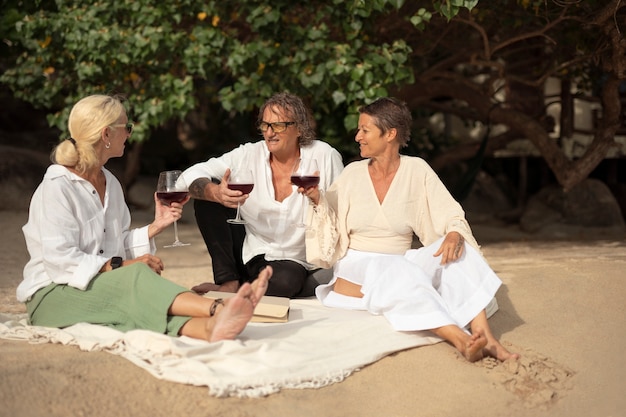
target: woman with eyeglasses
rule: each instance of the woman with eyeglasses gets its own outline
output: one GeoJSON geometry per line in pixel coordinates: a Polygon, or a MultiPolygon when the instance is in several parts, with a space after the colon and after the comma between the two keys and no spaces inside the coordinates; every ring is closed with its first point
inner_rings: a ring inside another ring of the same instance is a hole
{"type": "Polygon", "coordinates": [[[304,238],[306,229],[295,226],[301,220],[309,200],[300,193],[304,190],[291,183],[291,174],[299,158],[316,159],[319,167],[320,189],[327,189],[343,168],[342,158],[336,150],[326,143],[316,139],[315,126],[310,110],[298,96],[288,93],[278,93],[267,100],[259,110],[257,125],[264,139],[244,144],[229,152],[192,166],[183,173],[194,201],[196,220],[212,260],[214,283],[203,283],[192,288],[201,294],[213,290],[233,292],[267,265],[272,265],[273,275],[268,288],[268,295],[290,297],[313,296],[315,286],[325,279],[312,275],[317,268],[306,262],[304,238]],[[244,167],[249,168],[254,178],[254,189],[248,194],[228,189],[230,174],[244,167]],[[241,203],[241,214],[247,225],[234,225],[226,220],[234,217],[237,204],[241,203]]]}
{"type": "Polygon", "coordinates": [[[272,269],[263,270],[252,285],[242,286],[235,296],[227,300],[205,298],[160,276],[164,266],[155,253],[154,237],[181,217],[184,202],[164,205],[155,197],[155,216],[153,222],[143,227],[130,229],[131,218],[120,183],[112,173],[103,166],[109,159],[123,156],[126,141],[133,131],[120,98],[103,95],[93,95],[82,99],[71,110],[68,125],[71,137],[59,143],[52,153],[52,163],[31,199],[28,221],[23,230],[30,258],[24,269],[24,277],[17,289],[17,299],[26,304],[31,325],[62,328],[81,322],[104,325],[123,331],[145,329],[174,336],[182,335],[212,341],[235,338],[251,319],[255,306],[264,293],[272,269]]]}

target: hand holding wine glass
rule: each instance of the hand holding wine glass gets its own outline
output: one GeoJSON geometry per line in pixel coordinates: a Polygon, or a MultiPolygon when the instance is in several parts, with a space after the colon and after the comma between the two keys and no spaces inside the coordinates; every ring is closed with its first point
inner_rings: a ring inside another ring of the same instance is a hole
{"type": "MultiPolygon", "coordinates": [[[[157,187],[157,197],[161,203],[168,206],[173,202],[180,203],[184,202],[188,197],[189,194],[188,187],[182,176],[181,177],[182,171],[178,170],[171,171],[160,172],[157,187]]],[[[181,242],[178,236],[177,221],[174,221],[174,227],[175,239],[172,244],[164,246],[165,248],[172,247],[186,246],[191,244],[181,242]]]]}
{"type": "MultiPolygon", "coordinates": [[[[228,182],[228,188],[232,190],[241,191],[242,195],[249,194],[252,190],[254,186],[254,179],[251,170],[243,167],[231,173],[228,182]]],[[[244,224],[248,223],[240,217],[240,211],[241,203],[238,201],[236,216],[234,219],[228,219],[227,221],[232,224],[244,224]]]]}
{"type": "MultiPolygon", "coordinates": [[[[291,176],[291,182],[298,187],[306,189],[320,185],[319,184],[320,178],[318,165],[315,159],[301,158],[297,161],[291,176]]],[[[304,196],[304,203],[302,221],[294,226],[301,227],[306,227],[305,221],[308,202],[306,196],[304,196]]]]}

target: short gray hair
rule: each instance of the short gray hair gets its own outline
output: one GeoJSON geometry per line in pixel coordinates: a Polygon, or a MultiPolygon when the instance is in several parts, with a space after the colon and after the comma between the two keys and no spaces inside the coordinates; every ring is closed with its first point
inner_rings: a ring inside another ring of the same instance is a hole
{"type": "Polygon", "coordinates": [[[391,97],[384,97],[376,100],[370,104],[359,108],[359,113],[368,115],[374,118],[374,124],[380,129],[383,134],[394,127],[397,132],[397,139],[401,147],[407,147],[410,139],[412,120],[411,112],[405,102],[391,97]]]}

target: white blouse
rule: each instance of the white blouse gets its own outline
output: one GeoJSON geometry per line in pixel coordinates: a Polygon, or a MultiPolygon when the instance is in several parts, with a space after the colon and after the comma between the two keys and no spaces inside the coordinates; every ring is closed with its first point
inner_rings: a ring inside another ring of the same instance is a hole
{"type": "Polygon", "coordinates": [[[131,218],[120,183],[111,172],[103,168],[106,180],[106,188],[103,206],[97,192],[91,183],[68,170],[64,166],[54,164],[48,168],[42,181],[32,196],[29,211],[29,219],[23,230],[30,259],[23,270],[23,280],[19,285],[16,292],[17,299],[21,302],[25,302],[38,290],[52,283],[65,284],[84,290],[94,276],[98,274],[102,266],[113,256],[120,256],[125,259],[133,259],[144,254],[157,252],[154,240],[148,238],[148,226],[130,230],[131,218]]]}
{"type": "MultiPolygon", "coordinates": [[[[302,221],[302,217],[309,205],[309,199],[296,191],[297,187],[294,184],[292,193],[281,202],[276,201],[270,164],[270,154],[264,140],[251,143],[247,143],[219,157],[211,158],[207,161],[196,164],[184,171],[183,176],[188,185],[200,177],[221,179],[228,168],[235,172],[241,166],[251,168],[255,183],[249,197],[241,207],[241,215],[248,222],[245,226],[246,232],[242,255],[243,261],[247,262],[257,255],[264,254],[266,260],[291,260],[299,263],[308,268],[314,267],[307,263],[304,239],[305,229],[294,226],[302,221]]],[[[326,190],[343,169],[341,154],[326,143],[315,139],[311,145],[300,148],[301,158],[313,158],[317,160],[320,173],[319,190],[326,190]]]]}

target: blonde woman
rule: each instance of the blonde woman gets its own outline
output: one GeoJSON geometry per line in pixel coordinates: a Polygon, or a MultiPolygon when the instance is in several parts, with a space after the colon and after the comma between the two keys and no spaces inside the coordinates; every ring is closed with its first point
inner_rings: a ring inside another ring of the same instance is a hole
{"type": "Polygon", "coordinates": [[[235,297],[225,301],[204,298],[159,276],[165,266],[155,253],[154,237],[181,217],[184,202],[165,206],[155,197],[155,216],[151,224],[130,230],[131,217],[119,181],[104,166],[110,158],[121,157],[133,128],[120,98],[103,95],[91,95],[77,102],[70,112],[68,126],[71,137],[57,145],[52,154],[52,162],[31,200],[28,221],[23,230],[30,258],[24,269],[24,277],[17,289],[17,299],[26,304],[31,325],[63,328],[81,322],[110,326],[119,330],[145,329],[174,336],[182,335],[212,341],[235,338],[245,327],[252,316],[255,305],[264,293],[272,270],[263,270],[256,281],[241,288],[235,297]]]}

